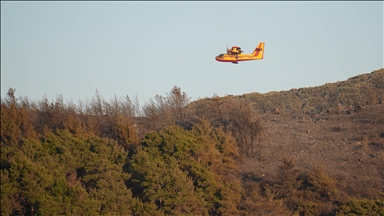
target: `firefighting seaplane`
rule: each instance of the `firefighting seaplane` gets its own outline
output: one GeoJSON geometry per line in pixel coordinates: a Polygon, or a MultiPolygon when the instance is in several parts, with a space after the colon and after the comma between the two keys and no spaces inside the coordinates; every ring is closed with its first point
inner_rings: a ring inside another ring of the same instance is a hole
{"type": "Polygon", "coordinates": [[[239,46],[234,46],[230,49],[227,48],[227,53],[218,55],[215,59],[220,62],[230,62],[234,64],[238,64],[238,62],[242,61],[261,60],[264,58],[264,49],[265,43],[261,41],[251,54],[243,54],[243,52],[239,46]]]}

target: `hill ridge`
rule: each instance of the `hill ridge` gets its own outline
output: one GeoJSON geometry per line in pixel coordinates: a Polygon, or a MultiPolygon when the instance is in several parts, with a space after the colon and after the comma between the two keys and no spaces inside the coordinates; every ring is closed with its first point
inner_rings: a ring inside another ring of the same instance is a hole
{"type": "Polygon", "coordinates": [[[318,113],[328,110],[329,112],[352,111],[359,109],[358,107],[380,103],[383,103],[384,97],[384,68],[382,68],[368,73],[357,75],[344,80],[331,83],[326,83],[322,85],[310,87],[293,88],[289,90],[275,91],[264,93],[253,92],[236,96],[236,97],[249,99],[253,104],[255,109],[262,113],[275,110],[277,108],[284,111],[295,112],[301,112],[309,114],[318,113]]]}

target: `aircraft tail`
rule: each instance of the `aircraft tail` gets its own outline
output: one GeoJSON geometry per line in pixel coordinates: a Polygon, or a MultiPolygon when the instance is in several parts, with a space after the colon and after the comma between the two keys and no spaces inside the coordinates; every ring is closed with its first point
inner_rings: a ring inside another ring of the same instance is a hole
{"type": "Polygon", "coordinates": [[[252,55],[257,58],[263,59],[264,55],[264,48],[265,44],[264,42],[260,42],[253,52],[252,55]]]}

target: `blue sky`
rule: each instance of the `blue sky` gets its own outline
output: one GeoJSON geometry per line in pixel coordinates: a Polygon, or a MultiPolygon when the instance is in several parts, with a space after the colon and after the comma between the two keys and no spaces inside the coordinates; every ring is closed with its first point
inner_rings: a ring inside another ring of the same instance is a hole
{"type": "Polygon", "coordinates": [[[383,2],[342,2],[311,1],[307,2],[266,2],[258,1],[232,2],[228,1],[166,2],[138,2],[130,1],[108,2],[8,2],[1,1],[1,95],[3,99],[10,87],[16,88],[16,96],[26,96],[32,100],[41,100],[45,94],[50,101],[61,94],[65,101],[90,101],[96,90],[108,101],[116,94],[117,98],[128,96],[132,98],[138,96],[141,106],[157,94],[165,96],[174,86],[178,86],[194,100],[213,96],[238,95],[254,92],[262,93],[314,86],[345,80],[353,76],[370,72],[383,67],[383,2]],[[226,52],[226,48],[234,45],[241,46],[245,53],[251,53],[260,41],[265,42],[265,58],[260,61],[243,62],[238,65],[214,61],[215,56],[226,52]]]}

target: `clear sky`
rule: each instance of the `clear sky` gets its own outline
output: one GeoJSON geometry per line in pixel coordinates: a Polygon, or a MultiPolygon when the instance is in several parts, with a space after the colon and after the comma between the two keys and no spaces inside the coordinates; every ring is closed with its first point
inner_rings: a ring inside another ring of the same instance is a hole
{"type": "Polygon", "coordinates": [[[157,94],[165,96],[174,86],[178,86],[194,100],[213,96],[238,95],[254,92],[262,93],[314,86],[345,80],[353,76],[370,72],[383,67],[383,2],[359,2],[355,1],[329,2],[322,1],[298,2],[224,1],[138,2],[130,1],[108,2],[76,2],[72,1],[60,2],[21,2],[1,1],[1,95],[3,99],[10,87],[16,88],[16,96],[26,96],[32,100],[39,100],[46,96],[51,101],[61,94],[65,101],[90,101],[97,90],[107,101],[115,95],[119,98],[127,95],[132,98],[138,96],[141,106],[157,94]],[[245,62],[237,64],[217,62],[215,56],[226,52],[226,48],[234,45],[241,46],[245,53],[251,53],[260,41],[265,42],[265,60],[245,62]]]}

